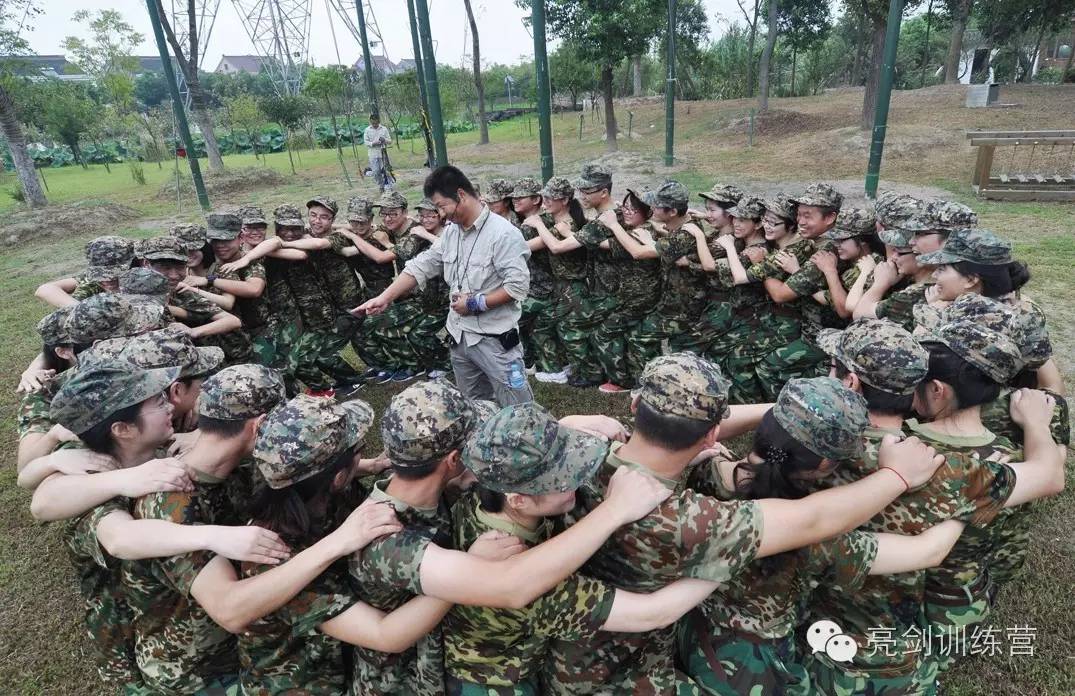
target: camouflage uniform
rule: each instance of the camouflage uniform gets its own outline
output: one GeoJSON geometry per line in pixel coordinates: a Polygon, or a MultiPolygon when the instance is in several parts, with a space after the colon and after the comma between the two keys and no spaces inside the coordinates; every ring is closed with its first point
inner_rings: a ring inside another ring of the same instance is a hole
{"type": "MultiPolygon", "coordinates": [[[[68,370],[58,374],[44,383],[41,389],[22,393],[16,418],[17,433],[19,440],[30,434],[45,434],[54,426],[49,413],[51,402],[55,393],[73,370],[68,370]]],[[[36,328],[45,346],[69,345],[71,341],[66,325],[73,306],[68,306],[53,311],[38,322],[36,328]]]]}
{"type": "Polygon", "coordinates": [[[108,235],[93,239],[87,245],[85,250],[87,265],[85,272],[76,278],[76,287],[70,296],[76,300],[81,300],[105,291],[101,283],[115,280],[130,266],[134,259],[134,242],[118,236],[108,235]]]}
{"type": "MultiPolygon", "coordinates": [[[[503,178],[497,178],[490,181],[481,194],[481,200],[487,204],[489,204],[512,198],[515,187],[515,183],[503,178]]],[[[512,209],[506,218],[510,222],[518,228],[521,224],[521,220],[518,214],[512,209]]]]}
{"type": "Polygon", "coordinates": [[[148,267],[139,266],[126,270],[118,277],[119,293],[129,300],[152,300],[164,306],[169,293],[168,280],[161,274],[148,267]]]}
{"type": "Polygon", "coordinates": [[[97,341],[111,338],[135,335],[164,327],[170,322],[169,314],[162,306],[149,303],[137,303],[115,293],[103,293],[86,299],[73,306],[65,323],[65,328],[72,344],[85,347],[97,341]]]}
{"type": "Polygon", "coordinates": [[[1012,243],[999,237],[992,232],[982,228],[961,228],[951,232],[941,249],[916,257],[920,265],[939,265],[952,264],[962,261],[967,261],[983,265],[1005,265],[1012,262],[1012,243]]]}
{"type": "MultiPolygon", "coordinates": [[[[235,297],[233,312],[242,322],[242,327],[230,333],[218,344],[227,349],[230,347],[229,364],[234,364],[251,361],[257,353],[255,349],[255,337],[263,332],[268,322],[268,309],[263,292],[261,296],[253,298],[235,297]]],[[[207,215],[206,239],[229,241],[238,238],[244,219],[235,213],[218,213],[207,215]]],[[[239,271],[228,273],[220,273],[220,267],[225,264],[217,258],[207,271],[207,276],[210,280],[206,289],[210,292],[219,292],[214,287],[212,281],[218,277],[228,280],[245,281],[251,278],[260,278],[265,281],[265,270],[261,261],[255,261],[239,271]]]]}
{"type": "MultiPolygon", "coordinates": [[[[552,267],[552,254],[545,248],[532,252],[527,260],[530,273],[530,285],[528,297],[523,303],[519,327],[525,354],[539,372],[558,372],[566,363],[557,331],[554,299],[556,282],[552,267]]],[[[514,199],[541,195],[542,186],[533,177],[524,177],[517,181],[510,195],[514,199]]],[[[520,221],[519,226],[524,238],[528,241],[538,237],[537,229],[520,221]]],[[[552,217],[546,213],[541,213],[541,219],[550,232],[554,225],[552,217]]]]}
{"type": "Polygon", "coordinates": [[[205,226],[198,224],[181,224],[173,226],[170,233],[173,238],[179,242],[183,249],[189,252],[198,251],[202,250],[207,243],[207,231],[205,226]]]}

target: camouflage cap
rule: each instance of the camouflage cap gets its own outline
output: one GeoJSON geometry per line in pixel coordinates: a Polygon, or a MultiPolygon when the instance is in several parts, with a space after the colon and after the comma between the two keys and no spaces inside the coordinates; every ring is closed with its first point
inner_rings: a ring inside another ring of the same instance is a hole
{"type": "Polygon", "coordinates": [[[136,267],[129,269],[119,276],[119,292],[128,295],[150,296],[160,298],[166,297],[170,290],[169,281],[164,275],[148,267],[136,267]]]}
{"type": "Polygon", "coordinates": [[[831,184],[818,182],[808,185],[803,194],[801,194],[790,199],[798,205],[812,206],[832,208],[838,210],[842,207],[843,197],[831,184]]]}
{"type": "Polygon", "coordinates": [[[419,466],[440,460],[452,451],[462,447],[476,424],[476,418],[472,405],[454,385],[444,380],[433,380],[412,385],[394,397],[382,417],[381,430],[383,442],[394,467],[419,466]]]}
{"type": "Polygon", "coordinates": [[[356,196],[349,198],[347,208],[347,220],[353,222],[368,222],[372,217],[372,212],[373,204],[366,198],[356,196]]]}
{"type": "Polygon", "coordinates": [[[923,342],[934,341],[945,345],[954,353],[968,363],[975,366],[999,384],[1004,385],[1012,380],[1025,364],[1018,346],[1006,335],[988,328],[972,321],[958,320],[940,325],[933,330],[928,338],[923,338],[923,342]]]}
{"type": "Polygon", "coordinates": [[[482,400],[472,399],[470,403],[474,411],[476,419],[478,425],[483,424],[500,410],[500,406],[495,402],[487,400],[482,400]]]}
{"type": "Polygon", "coordinates": [[[763,218],[766,208],[762,200],[756,196],[744,195],[735,205],[727,210],[728,215],[739,218],[757,220],[763,218]]]}
{"type": "Polygon", "coordinates": [[[82,434],[120,410],[140,403],[161,393],[178,378],[179,368],[171,367],[145,370],[134,369],[127,363],[108,362],[85,369],[78,369],[56,394],[51,404],[50,419],[77,434],[82,434]]]}
{"type": "Polygon", "coordinates": [[[377,207],[382,209],[392,209],[397,208],[405,210],[408,208],[408,203],[405,197],[400,192],[393,190],[383,192],[373,207],[377,207]]]}
{"type": "Polygon", "coordinates": [[[740,188],[734,185],[726,184],[715,184],[709,192],[702,192],[698,194],[701,198],[725,205],[734,205],[743,197],[744,193],[740,188]]]}
{"type": "Polygon", "coordinates": [[[854,207],[847,207],[840,211],[833,229],[826,233],[827,238],[838,240],[848,239],[861,236],[876,234],[876,219],[873,213],[866,209],[854,207]]]}
{"type": "Polygon", "coordinates": [[[440,213],[438,209],[429,198],[423,198],[419,203],[415,205],[415,210],[423,210],[436,212],[440,213]]]}
{"type": "Polygon", "coordinates": [[[876,218],[885,228],[898,227],[924,208],[923,202],[916,198],[907,194],[899,193],[892,191],[885,191],[877,196],[875,204],[875,212],[876,218]]]}
{"type": "Polygon", "coordinates": [[[273,212],[275,225],[287,227],[304,227],[305,223],[302,213],[298,206],[290,204],[283,204],[276,207],[273,212]]]}
{"type": "Polygon", "coordinates": [[[335,200],[327,196],[320,195],[312,198],[307,201],[305,207],[308,209],[315,205],[323,207],[329,210],[334,217],[338,212],[338,205],[335,200]]]}
{"type": "Polygon", "coordinates": [[[666,208],[675,208],[687,205],[689,198],[689,191],[684,185],[678,182],[670,180],[662,184],[655,192],[655,206],[666,208]]]}
{"type": "Polygon", "coordinates": [[[846,330],[823,329],[818,336],[817,344],[825,353],[839,361],[849,370],[857,375],[862,382],[890,394],[905,395],[913,393],[915,388],[924,378],[928,369],[928,353],[909,332],[899,325],[890,321],[875,319],[861,319],[850,324],[846,330]]]}
{"type": "Polygon", "coordinates": [[[93,239],[87,244],[85,252],[88,265],[85,274],[88,280],[96,282],[115,280],[125,269],[129,268],[134,259],[134,242],[119,236],[108,235],[93,239]]]}
{"type": "Polygon", "coordinates": [[[165,303],[166,298],[158,298],[142,295],[120,295],[130,303],[130,309],[126,324],[125,335],[132,336],[166,327],[175,321],[165,303]]]}
{"type": "Polygon", "coordinates": [[[181,224],[174,226],[171,230],[171,236],[178,240],[180,245],[187,251],[196,251],[202,249],[207,241],[207,231],[204,226],[197,224],[181,224]]]}
{"type": "Polygon", "coordinates": [[[762,204],[766,211],[774,214],[785,220],[795,221],[797,216],[796,205],[787,194],[779,193],[774,196],[762,199],[762,204]]]}
{"type": "Polygon", "coordinates": [[[259,226],[268,224],[267,220],[260,206],[241,206],[238,212],[241,220],[241,224],[247,226],[259,226]]]}
{"type": "Polygon", "coordinates": [[[271,489],[282,489],[311,477],[329,468],[340,455],[359,444],[369,429],[374,419],[373,409],[360,399],[337,403],[327,399],[301,394],[272,410],[259,428],[253,453],[259,471],[271,489]]]}
{"type": "Polygon", "coordinates": [[[512,190],[509,195],[513,198],[522,198],[542,195],[542,186],[534,177],[523,177],[516,181],[512,190]]]}
{"type": "MultiPolygon", "coordinates": [[[[176,237],[168,235],[154,237],[143,240],[138,244],[137,255],[142,258],[149,261],[174,261],[186,263],[188,258],[187,248],[176,237]]],[[[204,244],[204,228],[202,232],[204,244]]],[[[202,248],[198,245],[197,249],[202,248]]]]}
{"type": "Polygon", "coordinates": [[[992,232],[982,228],[963,228],[951,232],[940,250],[917,256],[917,260],[920,265],[936,265],[951,264],[963,261],[984,265],[1005,265],[1012,261],[1011,253],[1012,247],[1010,242],[999,237],[992,232]]]}
{"type": "Polygon", "coordinates": [[[541,191],[541,196],[556,199],[570,199],[574,197],[575,189],[571,182],[565,177],[556,176],[549,179],[541,191]]]}
{"type": "Polygon", "coordinates": [[[99,340],[132,335],[131,326],[132,305],[130,301],[113,293],[99,293],[79,302],[72,307],[66,322],[66,327],[71,343],[88,346],[99,340]]]}
{"type": "Polygon", "coordinates": [[[286,399],[285,387],[279,373],[274,369],[256,364],[240,364],[226,367],[204,381],[198,398],[197,407],[199,415],[227,421],[244,420],[266,414],[286,399]]]}
{"type": "Polygon", "coordinates": [[[924,210],[924,219],[929,226],[927,229],[946,231],[953,231],[957,229],[978,226],[978,216],[971,208],[958,202],[939,199],[933,199],[926,204],[924,210]]]}
{"type": "Polygon", "coordinates": [[[51,346],[65,345],[72,343],[67,326],[67,320],[74,305],[69,306],[58,309],[44,316],[37,324],[36,329],[44,344],[51,346]]]}
{"type": "Polygon", "coordinates": [[[163,367],[176,367],[180,368],[179,379],[203,377],[216,370],[224,361],[224,351],[218,347],[197,347],[187,335],[171,328],[150,331],[130,338],[116,338],[99,342],[81,355],[92,352],[97,360],[106,359],[120,360],[136,367],[147,369],[163,367]]]}
{"type": "Polygon", "coordinates": [[[1052,356],[1052,347],[1045,316],[1036,305],[1025,306],[1013,305],[975,293],[964,293],[946,307],[934,314],[918,314],[916,305],[916,321],[926,329],[933,330],[941,324],[956,321],[970,321],[1007,336],[1018,348],[1027,367],[1037,369],[1052,356]]]}
{"type": "Polygon", "coordinates": [[[490,181],[486,187],[481,197],[484,202],[489,203],[496,202],[512,196],[515,186],[512,182],[502,178],[497,178],[490,181]]]}
{"type": "Polygon", "coordinates": [[[600,438],[561,426],[549,412],[538,404],[531,402],[503,408],[476,430],[468,440],[462,454],[463,463],[475,476],[479,484],[485,488],[503,493],[517,493],[536,495],[573,491],[594,475],[608,454],[608,444],[600,438]]]}
{"type": "Polygon", "coordinates": [[[869,425],[867,405],[863,397],[843,385],[840,381],[830,377],[791,379],[782,389],[772,410],[775,419],[793,439],[820,457],[836,461],[853,459],[861,455],[863,448],[863,433],[869,425]]]}
{"type": "Polygon", "coordinates": [[[243,222],[240,213],[229,211],[220,211],[211,213],[207,217],[207,224],[206,237],[210,240],[219,240],[228,241],[236,239],[240,233],[243,222]]]}
{"type": "Polygon", "coordinates": [[[597,164],[588,164],[583,167],[581,174],[573,183],[573,188],[584,190],[603,188],[612,188],[612,173],[610,168],[606,166],[597,164]]]}
{"type": "Polygon", "coordinates": [[[632,392],[632,396],[640,399],[659,412],[704,421],[718,421],[728,415],[728,395],[729,383],[717,365],[689,352],[680,352],[655,358],[646,365],[639,379],[639,387],[632,392]]]}
{"type": "Polygon", "coordinates": [[[906,249],[910,248],[914,235],[914,231],[898,227],[885,227],[877,234],[883,244],[899,249],[906,249]]]}

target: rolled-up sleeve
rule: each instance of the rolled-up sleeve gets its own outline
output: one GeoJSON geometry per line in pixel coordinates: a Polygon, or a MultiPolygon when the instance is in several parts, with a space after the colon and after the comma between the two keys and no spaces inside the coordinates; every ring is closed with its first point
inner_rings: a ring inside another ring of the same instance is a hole
{"type": "Polygon", "coordinates": [[[442,237],[438,237],[436,241],[423,251],[406,263],[403,272],[413,276],[417,282],[420,289],[424,289],[426,282],[430,279],[443,274],[442,237]]]}
{"type": "Polygon", "coordinates": [[[493,256],[493,263],[496,270],[503,280],[503,287],[512,298],[519,302],[525,301],[528,296],[530,281],[530,274],[527,262],[530,255],[530,249],[518,229],[508,223],[508,229],[501,235],[493,256]]]}

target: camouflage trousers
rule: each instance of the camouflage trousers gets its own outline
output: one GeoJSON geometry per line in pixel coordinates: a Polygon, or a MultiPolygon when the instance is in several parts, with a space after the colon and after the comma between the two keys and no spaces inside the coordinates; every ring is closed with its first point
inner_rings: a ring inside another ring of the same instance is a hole
{"type": "Polygon", "coordinates": [[[253,354],[254,362],[278,370],[284,380],[289,395],[295,395],[296,347],[299,341],[300,333],[298,326],[292,323],[264,327],[252,337],[253,354]]]}
{"type": "MultiPolygon", "coordinates": [[[[239,696],[241,692],[239,679],[237,675],[217,676],[207,683],[204,687],[192,693],[192,696],[239,696]]],[[[139,683],[126,685],[121,688],[119,693],[123,696],[157,696],[161,692],[139,683]]]]}
{"type": "Polygon", "coordinates": [[[541,298],[530,296],[523,303],[519,325],[520,335],[524,348],[524,356],[528,364],[534,367],[541,372],[558,372],[566,363],[564,352],[558,334],[556,317],[554,311],[554,301],[550,298],[541,298]]]}
{"type": "Polygon", "coordinates": [[[755,363],[756,376],[763,393],[768,401],[775,401],[775,396],[789,380],[796,378],[821,376],[828,373],[829,359],[821,350],[811,343],[800,337],[781,347],[775,348],[755,363]]]}
{"type": "Polygon", "coordinates": [[[641,325],[649,310],[649,306],[640,306],[636,303],[628,304],[615,297],[605,297],[595,304],[596,313],[603,318],[594,331],[591,340],[591,349],[605,377],[614,384],[627,388],[634,387],[646,363],[639,361],[640,355],[629,349],[629,339],[641,325]]]}
{"type": "Polygon", "coordinates": [[[949,669],[971,644],[974,628],[985,621],[991,613],[995,586],[988,574],[984,574],[975,581],[962,588],[941,589],[933,586],[927,586],[924,608],[931,646],[927,660],[933,664],[938,674],[949,669]]]}
{"type": "Polygon", "coordinates": [[[822,656],[815,655],[807,658],[806,665],[813,694],[821,696],[860,696],[867,694],[874,696],[933,696],[937,695],[936,680],[936,673],[932,666],[924,661],[910,674],[891,677],[874,676],[866,672],[843,667],[822,656]]]}
{"type": "Polygon", "coordinates": [[[738,404],[771,403],[775,401],[786,380],[781,374],[768,371],[764,364],[768,358],[796,341],[800,334],[798,321],[785,322],[779,317],[740,310],[733,319],[726,337],[722,342],[726,345],[722,355],[710,354],[706,356],[720,365],[729,382],[729,402],[738,404]]]}
{"type": "Polygon", "coordinates": [[[355,350],[368,366],[389,369],[409,369],[416,372],[432,369],[446,369],[448,362],[448,349],[439,333],[444,329],[445,318],[442,312],[434,313],[419,302],[406,301],[393,304],[382,314],[369,318],[362,328],[361,337],[357,340],[363,348],[355,350]]]}
{"type": "Polygon", "coordinates": [[[678,655],[687,672],[704,694],[716,696],[738,696],[742,694],[779,694],[783,696],[807,696],[811,693],[809,676],[804,666],[797,660],[794,638],[789,636],[783,640],[749,640],[733,633],[716,630],[697,614],[690,614],[677,625],[678,655]]]}
{"type": "Polygon", "coordinates": [[[587,290],[585,280],[557,281],[553,312],[557,322],[557,335],[563,347],[566,360],[574,369],[576,379],[598,382],[603,379],[603,374],[592,353],[590,338],[593,332],[603,319],[595,310],[595,306],[587,290]]]}
{"type": "Polygon", "coordinates": [[[445,678],[445,696],[537,696],[542,693],[535,678],[529,678],[518,682],[510,686],[491,685],[462,681],[446,673],[445,678]]]}
{"type": "Polygon", "coordinates": [[[645,366],[651,360],[661,355],[663,341],[667,340],[671,351],[689,350],[695,340],[693,332],[697,320],[681,315],[664,314],[659,311],[652,311],[642,319],[627,337],[627,358],[628,364],[645,366]]]}
{"type": "Polygon", "coordinates": [[[304,331],[295,346],[295,378],[313,390],[329,389],[338,384],[356,382],[359,378],[358,372],[340,354],[352,339],[359,326],[359,322],[342,317],[332,331],[304,331]]]}

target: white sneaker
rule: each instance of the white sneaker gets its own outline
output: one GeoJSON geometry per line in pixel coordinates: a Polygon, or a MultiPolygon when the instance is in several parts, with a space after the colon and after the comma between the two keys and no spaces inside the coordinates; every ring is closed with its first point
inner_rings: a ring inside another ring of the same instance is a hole
{"type": "Polygon", "coordinates": [[[537,381],[545,383],[566,384],[568,381],[568,376],[564,371],[554,373],[540,372],[536,372],[534,376],[537,381]]]}
{"type": "Polygon", "coordinates": [[[433,380],[440,379],[444,377],[448,374],[445,370],[434,369],[428,371],[427,375],[428,379],[433,380]]]}
{"type": "Polygon", "coordinates": [[[532,376],[536,374],[537,370],[536,366],[531,366],[526,368],[525,369],[525,373],[532,376]]]}
{"type": "Polygon", "coordinates": [[[562,369],[562,373],[569,377],[573,374],[573,370],[571,365],[569,364],[565,365],[562,369]]]}

